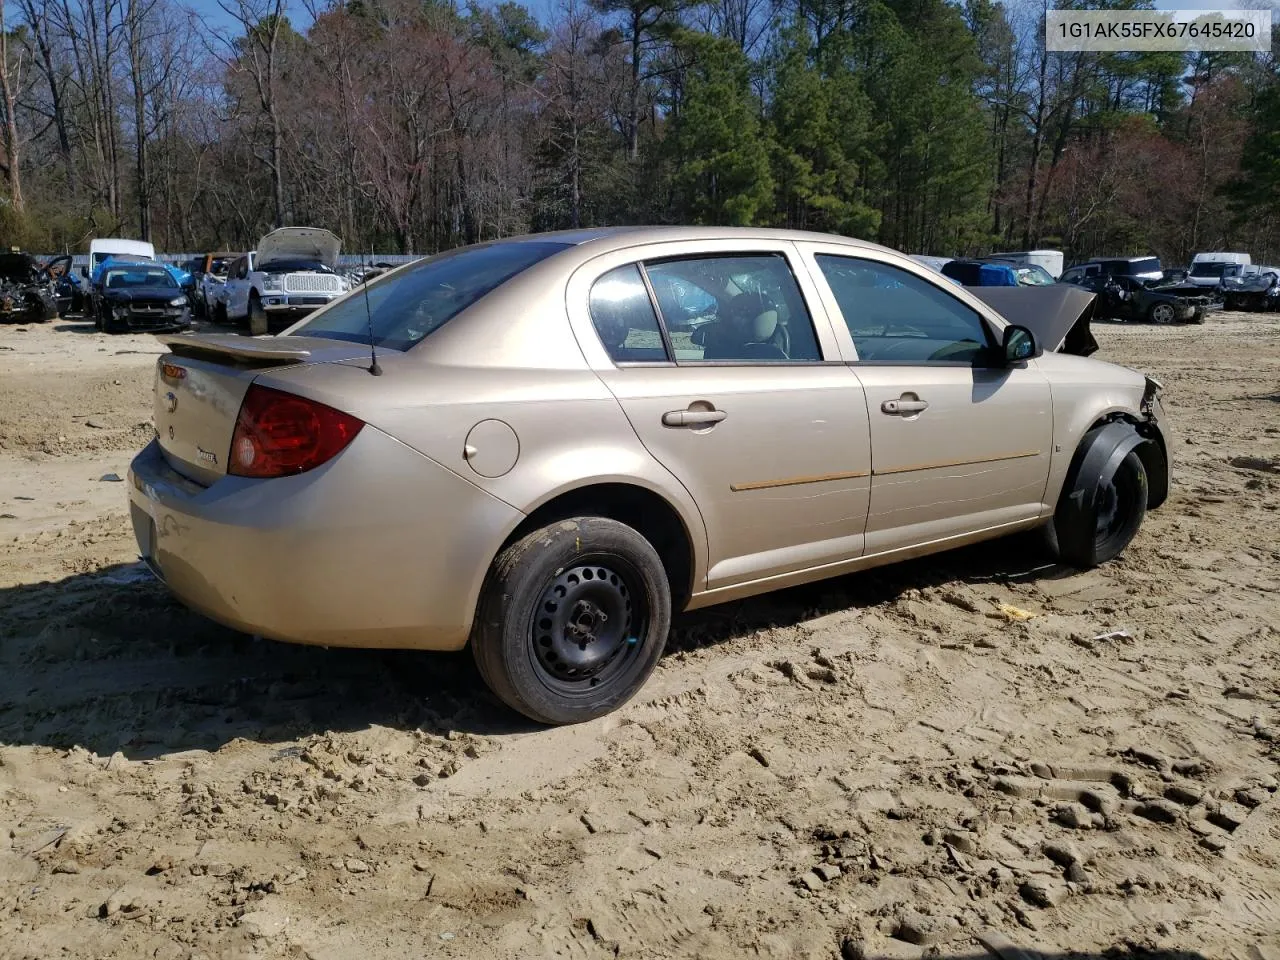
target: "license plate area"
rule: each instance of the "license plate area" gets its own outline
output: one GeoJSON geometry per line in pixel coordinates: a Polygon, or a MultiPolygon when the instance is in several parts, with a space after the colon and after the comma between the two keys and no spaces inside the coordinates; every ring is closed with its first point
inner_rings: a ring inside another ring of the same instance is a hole
{"type": "Polygon", "coordinates": [[[157,554],[157,534],[155,521],[153,517],[136,503],[131,503],[131,519],[140,556],[150,566],[155,567],[157,554]]]}

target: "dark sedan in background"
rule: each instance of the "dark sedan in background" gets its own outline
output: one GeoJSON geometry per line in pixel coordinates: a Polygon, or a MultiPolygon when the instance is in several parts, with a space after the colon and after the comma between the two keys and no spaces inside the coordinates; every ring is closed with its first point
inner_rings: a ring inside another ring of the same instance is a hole
{"type": "Polygon", "coordinates": [[[94,297],[96,327],[108,333],[133,331],[166,331],[185,330],[191,326],[191,313],[188,298],[170,271],[158,263],[139,262],[119,264],[106,269],[100,278],[94,297]]]}
{"type": "Polygon", "coordinates": [[[1095,292],[1098,296],[1098,317],[1129,322],[1144,321],[1160,324],[1180,322],[1191,323],[1204,323],[1204,306],[1185,297],[1150,287],[1133,276],[1101,275],[1080,278],[1074,281],[1076,285],[1095,292]]]}

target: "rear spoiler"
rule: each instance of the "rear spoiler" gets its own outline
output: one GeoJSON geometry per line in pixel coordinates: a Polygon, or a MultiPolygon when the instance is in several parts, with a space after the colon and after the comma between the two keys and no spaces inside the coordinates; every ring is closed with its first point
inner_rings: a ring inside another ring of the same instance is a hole
{"type": "Polygon", "coordinates": [[[1046,351],[1088,356],[1099,350],[1089,326],[1096,312],[1097,297],[1094,293],[1073,284],[1060,284],[1040,286],[998,287],[972,287],[969,292],[980,298],[1010,322],[1031,329],[1046,351]]]}
{"type": "Polygon", "coordinates": [[[229,358],[234,364],[253,367],[282,365],[302,362],[311,358],[311,350],[287,342],[288,338],[274,337],[245,337],[233,334],[171,334],[158,336],[158,340],[170,349],[175,355],[198,359],[212,359],[225,364],[229,358]]]}

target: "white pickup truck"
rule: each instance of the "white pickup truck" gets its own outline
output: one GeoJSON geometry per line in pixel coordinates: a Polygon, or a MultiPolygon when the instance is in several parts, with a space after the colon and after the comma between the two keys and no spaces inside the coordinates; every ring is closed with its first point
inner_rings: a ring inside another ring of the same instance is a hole
{"type": "Polygon", "coordinates": [[[342,241],[329,230],[304,227],[284,227],[263,236],[256,249],[236,259],[229,267],[226,282],[217,293],[216,317],[220,322],[247,325],[254,336],[267,333],[273,318],[291,323],[342,296],[351,289],[350,283],[334,271],[342,241]]]}

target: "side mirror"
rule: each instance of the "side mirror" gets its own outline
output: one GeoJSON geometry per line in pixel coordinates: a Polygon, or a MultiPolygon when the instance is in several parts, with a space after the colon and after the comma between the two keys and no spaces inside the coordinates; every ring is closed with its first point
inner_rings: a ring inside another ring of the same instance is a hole
{"type": "Polygon", "coordinates": [[[1010,365],[1032,359],[1041,355],[1043,351],[1030,330],[1022,326],[1010,325],[1004,329],[1002,348],[1005,363],[1010,365]]]}
{"type": "Polygon", "coordinates": [[[89,278],[89,272],[87,266],[80,266],[80,275],[85,278],[89,278]]]}

